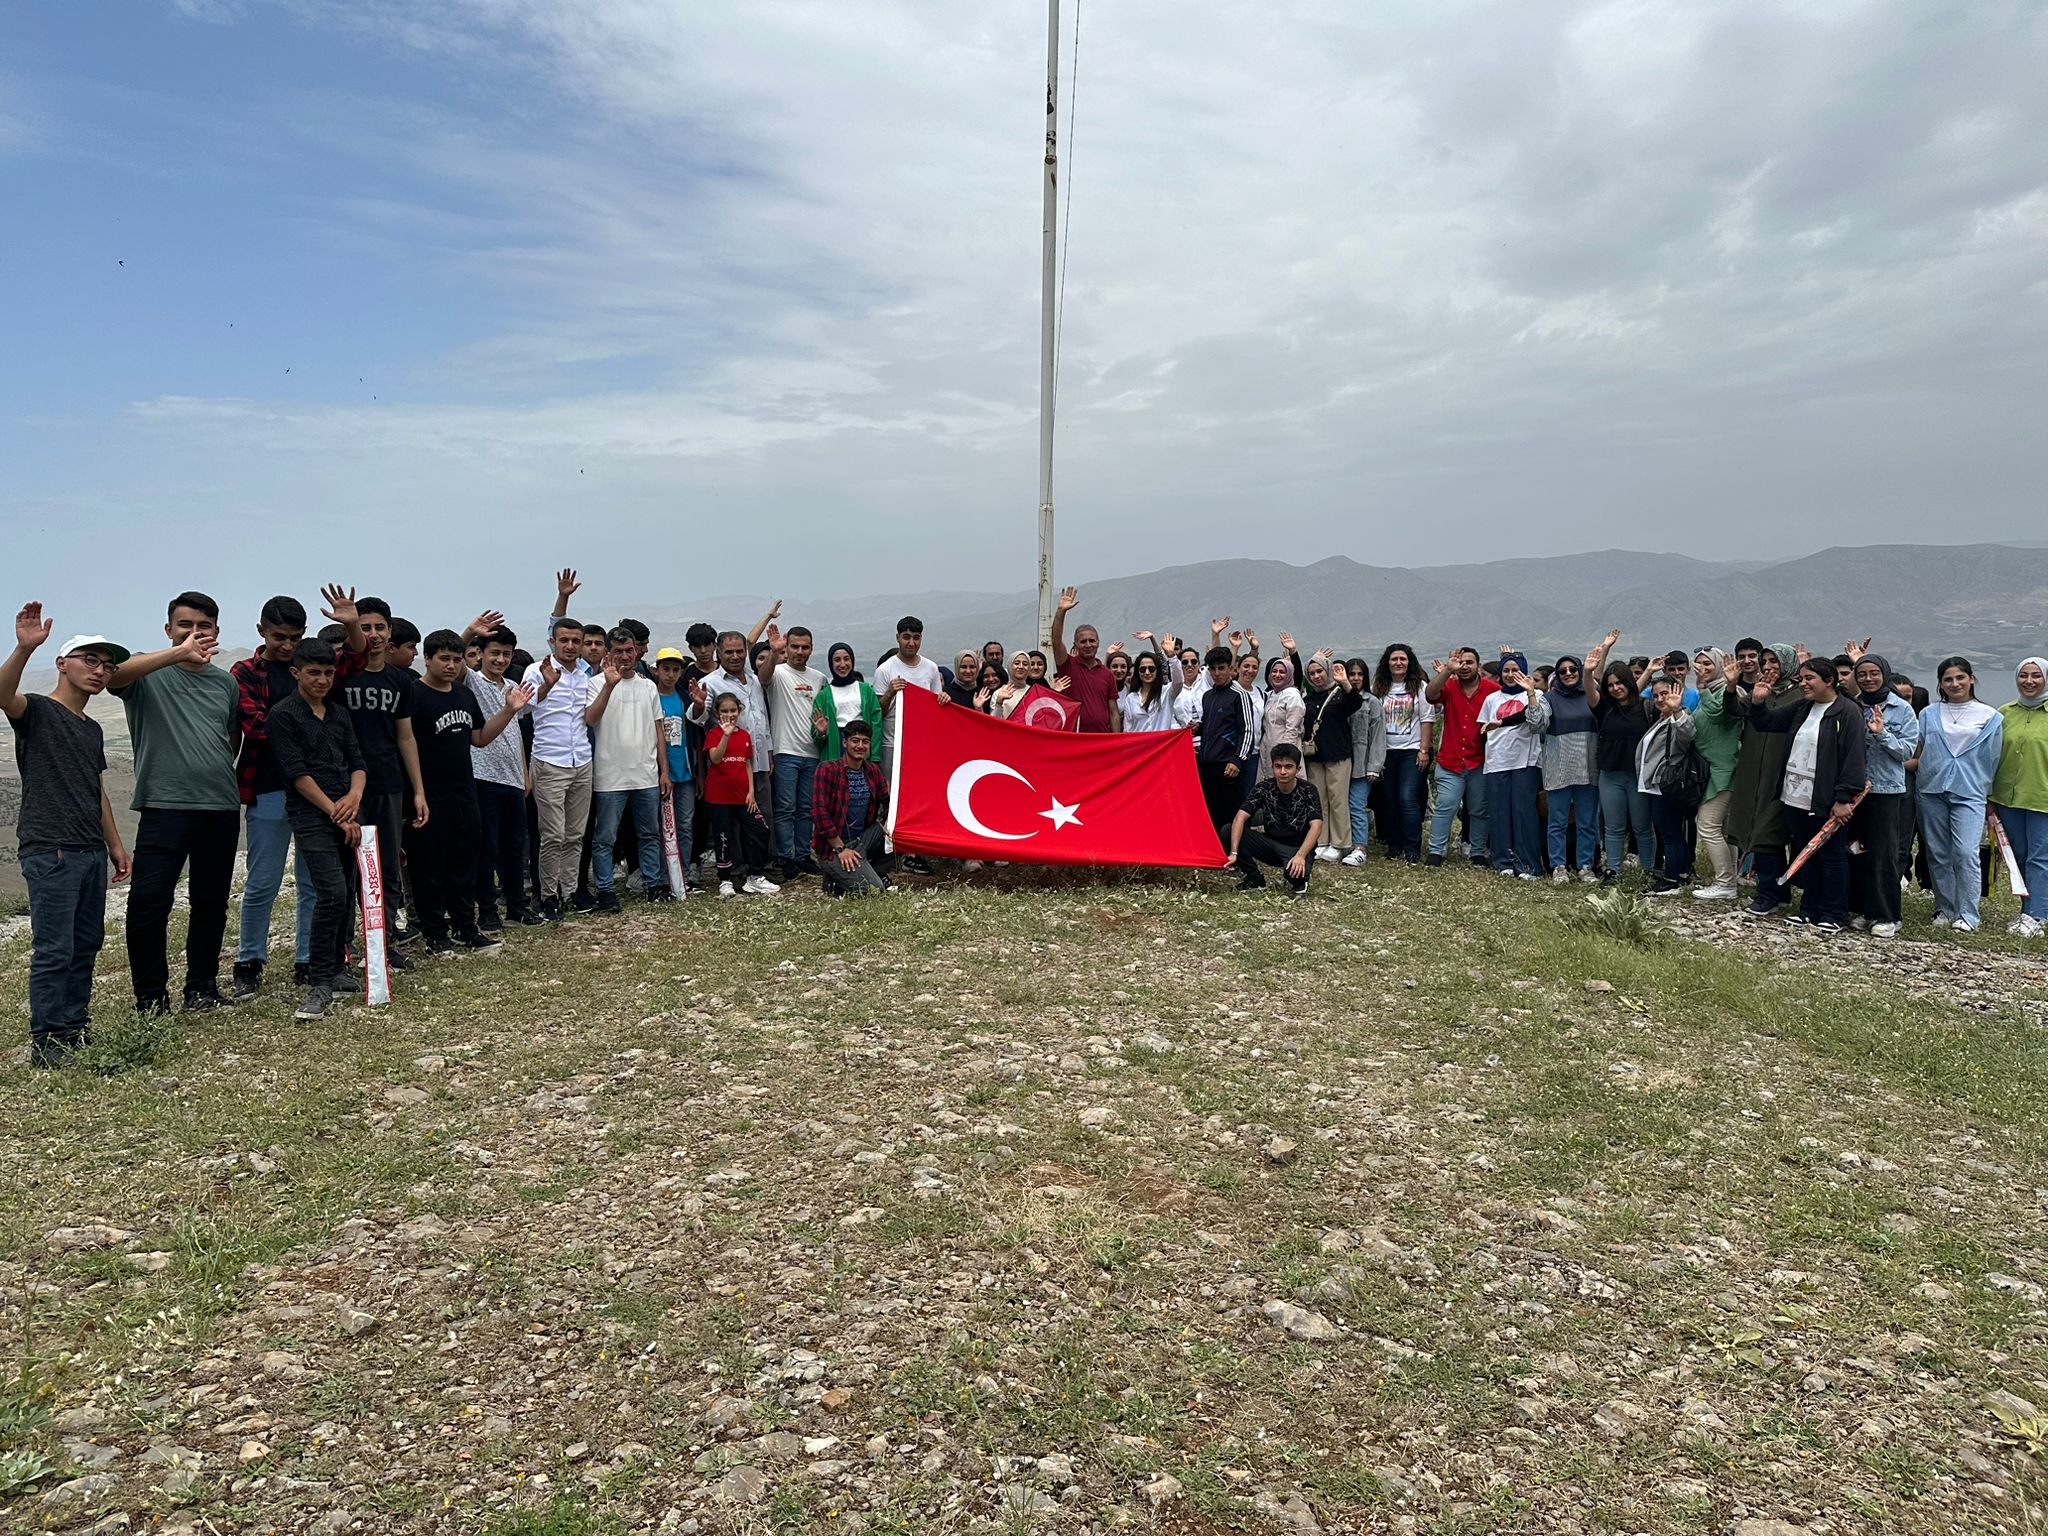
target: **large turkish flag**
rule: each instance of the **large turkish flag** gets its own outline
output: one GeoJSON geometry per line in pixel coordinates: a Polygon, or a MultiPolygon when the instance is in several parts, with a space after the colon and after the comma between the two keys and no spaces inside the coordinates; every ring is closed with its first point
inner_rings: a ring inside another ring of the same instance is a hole
{"type": "Polygon", "coordinates": [[[1206,813],[1188,730],[1144,733],[1072,734],[999,720],[963,706],[946,704],[923,690],[905,690],[896,697],[888,831],[894,847],[913,852],[1021,863],[1163,866],[1222,868],[1226,861],[1206,813]]]}

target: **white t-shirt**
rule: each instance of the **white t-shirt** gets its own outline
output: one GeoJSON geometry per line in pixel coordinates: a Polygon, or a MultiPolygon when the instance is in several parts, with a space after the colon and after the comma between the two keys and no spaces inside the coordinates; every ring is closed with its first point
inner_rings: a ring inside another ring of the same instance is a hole
{"type": "Polygon", "coordinates": [[[1781,802],[1787,806],[1809,812],[1814,809],[1813,802],[1816,785],[1818,743],[1826,711],[1817,708],[1810,711],[1805,722],[1794,735],[1784,774],[1781,802]]]}
{"type": "Polygon", "coordinates": [[[828,681],[824,673],[808,668],[800,670],[785,664],[776,667],[770,675],[768,698],[773,753],[816,759],[819,750],[812,735],[812,711],[828,681]]]}
{"type": "Polygon", "coordinates": [[[1487,733],[1484,739],[1484,772],[1489,773],[1505,772],[1535,766],[1540,758],[1540,741],[1522,720],[1526,712],[1527,693],[1510,694],[1503,691],[1491,694],[1482,702],[1477,719],[1482,725],[1498,720],[1514,721],[1487,733]]]}
{"type": "Polygon", "coordinates": [[[1404,683],[1392,683],[1382,701],[1385,720],[1387,750],[1421,750],[1421,726],[1435,719],[1436,711],[1419,689],[1411,689],[1404,683]]]}
{"type": "Polygon", "coordinates": [[[921,688],[936,695],[944,695],[943,676],[937,663],[921,654],[916,664],[904,663],[899,653],[890,656],[876,668],[874,688],[884,702],[882,755],[880,760],[885,776],[893,776],[893,746],[896,710],[886,702],[890,685],[898,678],[903,679],[907,687],[921,688]]]}
{"type": "Polygon", "coordinates": [[[837,726],[842,729],[861,713],[861,685],[857,682],[831,684],[830,689],[837,726]]]}
{"type": "Polygon", "coordinates": [[[620,681],[613,689],[594,731],[593,760],[593,791],[602,792],[655,788],[659,781],[657,726],[662,714],[658,686],[649,678],[634,675],[620,681]]]}

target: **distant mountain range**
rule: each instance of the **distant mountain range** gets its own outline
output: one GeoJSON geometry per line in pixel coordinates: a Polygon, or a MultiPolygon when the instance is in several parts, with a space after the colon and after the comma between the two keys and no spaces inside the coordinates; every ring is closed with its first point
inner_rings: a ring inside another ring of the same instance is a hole
{"type": "MultiPolygon", "coordinates": [[[[1623,655],[1729,643],[1744,635],[1831,650],[1867,634],[1895,666],[1923,679],[1941,656],[1960,651],[1978,664],[1986,698],[2010,698],[2010,668],[2024,655],[2048,652],[2048,547],[2015,545],[1837,547],[1790,561],[1705,561],[1683,556],[1618,550],[1418,568],[1380,567],[1335,556],[1304,567],[1268,560],[1222,559],[1086,584],[1073,623],[1094,622],[1110,641],[1145,627],[1206,643],[1210,619],[1228,614],[1233,628],[1251,628],[1270,654],[1287,628],[1302,646],[1375,657],[1386,642],[1405,639],[1427,660],[1468,642],[1490,656],[1503,641],[1542,661],[1584,652],[1612,626],[1621,626],[1623,655]]],[[[924,619],[927,651],[948,664],[955,650],[997,638],[1012,647],[1033,638],[1036,598],[1028,593],[931,591],[857,597],[784,595],[783,622],[810,626],[822,647],[841,638],[853,644],[865,667],[892,645],[895,619],[908,612],[924,619]]],[[[686,624],[698,618],[745,628],[766,609],[771,598],[752,594],[621,608],[647,621],[661,644],[678,644],[686,624]]]]}

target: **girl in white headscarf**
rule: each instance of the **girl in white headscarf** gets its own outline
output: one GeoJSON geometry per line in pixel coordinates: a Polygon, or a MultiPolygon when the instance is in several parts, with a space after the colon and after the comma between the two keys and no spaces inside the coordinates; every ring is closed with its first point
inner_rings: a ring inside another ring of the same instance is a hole
{"type": "Polygon", "coordinates": [[[1989,797],[2022,870],[2030,894],[2024,899],[2021,917],[2010,926],[2010,931],[2031,938],[2041,937],[2048,922],[2048,707],[2048,659],[2032,655],[2021,662],[2014,677],[2019,699],[2001,709],[2004,743],[1989,797]]]}

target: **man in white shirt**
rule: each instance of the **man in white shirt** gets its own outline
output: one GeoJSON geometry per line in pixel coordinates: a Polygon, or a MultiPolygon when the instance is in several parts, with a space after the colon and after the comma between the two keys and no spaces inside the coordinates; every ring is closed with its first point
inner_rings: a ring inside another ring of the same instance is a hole
{"type": "Polygon", "coordinates": [[[719,669],[703,678],[705,697],[701,705],[693,704],[686,716],[689,722],[707,727],[715,723],[717,698],[729,693],[740,698],[742,711],[740,728],[746,731],[753,744],[752,772],[757,802],[772,805],[771,766],[771,727],[765,694],[759,678],[747,672],[746,660],[752,641],[740,632],[729,630],[718,635],[719,669]]]}
{"type": "Polygon", "coordinates": [[[590,809],[593,779],[591,739],[585,715],[601,683],[582,659],[583,634],[580,622],[556,615],[550,621],[550,652],[537,665],[538,688],[530,709],[534,730],[531,759],[533,793],[540,830],[539,854],[541,915],[551,921],[561,921],[577,884],[580,847],[590,809]]]}
{"type": "Polygon", "coordinates": [[[883,712],[884,736],[880,767],[893,783],[896,710],[892,707],[895,696],[907,688],[919,688],[934,694],[943,702],[947,701],[942,671],[936,663],[920,655],[924,625],[916,616],[904,616],[897,626],[897,652],[884,660],[876,670],[876,686],[883,712]]]}
{"type": "Polygon", "coordinates": [[[661,800],[670,790],[659,689],[654,681],[635,670],[640,646],[631,631],[619,626],[607,634],[608,651],[602,681],[584,713],[593,737],[593,786],[596,811],[591,850],[591,871],[598,913],[615,915],[621,909],[614,885],[614,848],[623,816],[630,805],[638,848],[643,890],[649,900],[669,900],[659,829],[661,800]]]}
{"type": "Polygon", "coordinates": [[[813,784],[819,753],[812,726],[812,712],[825,693],[830,679],[808,666],[814,647],[813,635],[805,626],[792,626],[784,635],[771,626],[768,632],[770,647],[759,659],[757,675],[765,692],[770,722],[775,847],[785,882],[801,873],[816,873],[817,867],[811,856],[813,784]]]}

